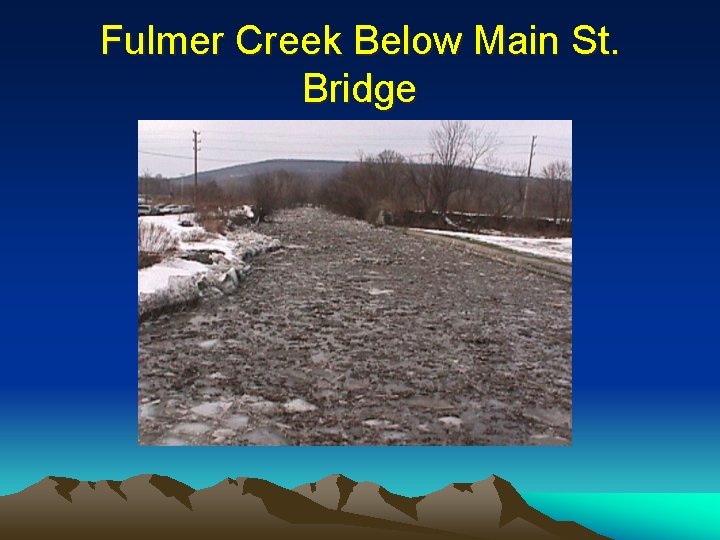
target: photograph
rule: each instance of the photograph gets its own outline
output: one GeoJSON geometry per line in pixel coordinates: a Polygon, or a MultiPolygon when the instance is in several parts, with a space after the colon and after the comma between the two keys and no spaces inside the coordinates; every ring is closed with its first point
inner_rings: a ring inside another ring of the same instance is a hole
{"type": "Polygon", "coordinates": [[[572,438],[572,120],[441,120],[138,120],[138,443],[144,446],[571,446],[572,438]]]}

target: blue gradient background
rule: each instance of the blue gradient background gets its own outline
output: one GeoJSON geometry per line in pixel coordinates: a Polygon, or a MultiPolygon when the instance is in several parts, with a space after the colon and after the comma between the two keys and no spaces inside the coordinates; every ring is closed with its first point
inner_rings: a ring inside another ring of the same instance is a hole
{"type": "MultiPolygon", "coordinates": [[[[2,61],[3,154],[2,363],[0,382],[0,493],[13,493],[50,474],[92,479],[125,477],[144,472],[167,474],[202,488],[226,476],[259,476],[289,487],[334,472],[383,483],[388,489],[407,494],[423,493],[454,481],[472,481],[494,473],[507,478],[523,493],[638,492],[720,492],[719,454],[717,209],[718,75],[713,18],[698,1],[662,8],[624,2],[584,6],[543,3],[479,4],[473,8],[447,3],[430,10],[361,4],[343,13],[337,7],[229,6],[207,2],[194,6],[125,3],[100,7],[34,5],[5,10],[2,61]],[[137,119],[383,118],[572,119],[575,145],[574,436],[572,448],[142,448],[137,446],[135,215],[137,119]],[[386,31],[397,31],[404,22],[419,30],[473,33],[473,24],[502,24],[525,32],[531,23],[561,36],[561,54],[556,57],[474,57],[470,40],[459,57],[353,57],[351,35],[355,23],[373,23],[386,31]],[[101,56],[101,24],[119,23],[138,31],[150,23],[170,31],[224,31],[229,35],[219,58],[101,56]],[[318,70],[337,77],[345,70],[358,77],[371,70],[377,77],[415,81],[417,101],[383,113],[365,105],[305,105],[302,100],[303,72],[318,70]],[[268,30],[310,32],[329,22],[346,36],[344,57],[242,57],[234,48],[232,34],[246,22],[268,30]],[[582,57],[569,53],[573,26],[583,23],[608,26],[620,55],[582,57]]],[[[630,527],[602,512],[593,522],[601,532],[633,538],[630,527]]],[[[538,496],[539,505],[569,518],[558,509],[571,500],[538,496]]]]}

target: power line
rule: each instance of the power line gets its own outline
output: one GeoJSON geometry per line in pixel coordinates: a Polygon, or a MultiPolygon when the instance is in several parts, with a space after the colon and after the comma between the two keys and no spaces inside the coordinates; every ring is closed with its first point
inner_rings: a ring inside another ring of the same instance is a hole
{"type": "MultiPolygon", "coordinates": [[[[142,154],[174,158],[189,160],[194,160],[194,156],[186,156],[174,154],[163,153],[138,150],[138,153],[142,154]]],[[[216,162],[237,164],[239,162],[236,160],[225,159],[209,158],[204,157],[200,159],[203,161],[209,161],[216,162]]]]}
{"type": "MultiPolygon", "coordinates": [[[[316,155],[319,153],[328,153],[321,150],[307,152],[300,150],[287,150],[283,148],[247,148],[223,146],[217,146],[213,145],[205,150],[210,151],[247,152],[259,152],[278,151],[286,153],[309,155],[316,155]]],[[[512,150],[511,152],[505,152],[507,148],[513,149],[518,147],[525,146],[524,144],[515,143],[511,144],[502,144],[497,150],[506,154],[511,153],[520,153],[525,154],[525,151],[512,150]]],[[[351,141],[346,143],[333,143],[333,147],[338,147],[353,148],[357,150],[361,150],[361,148],[351,141]]],[[[168,145],[167,148],[179,148],[185,145],[168,145]]],[[[140,141],[140,145],[150,144],[154,144],[148,141],[140,141]]],[[[152,151],[146,151],[143,153],[149,153],[152,151]]],[[[159,154],[161,152],[154,152],[159,154]]],[[[161,141],[155,141],[159,143],[161,141]]],[[[207,139],[206,144],[207,147],[207,139]]]]}
{"type": "Polygon", "coordinates": [[[497,152],[504,155],[523,155],[523,156],[527,155],[527,151],[514,150],[512,151],[506,152],[501,149],[500,148],[497,152]]]}
{"type": "Polygon", "coordinates": [[[545,148],[549,148],[565,150],[571,150],[572,148],[571,146],[551,145],[553,144],[540,143],[541,146],[545,148]]]}
{"type": "MultiPolygon", "coordinates": [[[[316,139],[337,141],[339,138],[346,137],[352,140],[386,141],[390,142],[403,141],[429,141],[430,135],[417,136],[409,135],[382,135],[378,136],[374,134],[354,134],[350,133],[344,134],[334,133],[305,133],[300,136],[304,139],[316,139]]],[[[271,139],[276,139],[297,138],[298,134],[295,132],[285,133],[256,131],[254,130],[246,134],[256,139],[259,137],[267,137],[271,139]]],[[[234,135],[242,137],[243,133],[236,131],[204,130],[203,134],[234,135]]],[[[528,134],[522,135],[513,134],[507,135],[495,133],[495,137],[499,139],[526,139],[532,136],[528,134]]],[[[541,137],[545,139],[551,139],[561,141],[572,141],[572,137],[560,137],[556,136],[542,135],[541,137]]],[[[139,135],[146,136],[156,134],[168,141],[169,139],[161,135],[159,130],[145,130],[139,135]]],[[[223,141],[239,140],[225,137],[222,137],[223,141]]],[[[170,132],[175,133],[175,130],[169,129],[170,132]]],[[[179,138],[175,138],[175,140],[184,140],[179,138]]],[[[511,143],[514,144],[524,144],[522,143],[511,143]]],[[[245,141],[248,139],[240,139],[245,141]]]]}
{"type": "Polygon", "coordinates": [[[552,157],[561,159],[570,160],[572,156],[555,154],[553,153],[542,152],[538,152],[538,154],[547,157],[552,157]]]}
{"type": "MultiPolygon", "coordinates": [[[[193,199],[197,200],[197,176],[199,144],[199,131],[193,130],[193,156],[179,154],[138,149],[138,154],[194,161],[195,191],[193,199]]],[[[282,152],[286,158],[298,156],[305,156],[321,160],[322,151],[305,152],[298,150],[291,151],[280,149],[273,150],[263,149],[218,147],[214,146],[204,151],[236,152],[241,153],[262,153],[271,154],[275,152],[282,152]]],[[[545,152],[544,148],[566,149],[571,153],[573,149],[556,145],[538,142],[538,135],[532,135],[527,177],[531,176],[532,159],[536,155],[567,160],[572,160],[571,156],[561,155],[551,152],[545,152]]],[[[523,146],[527,143],[514,142],[510,143],[502,143],[497,152],[504,156],[525,155],[524,151],[516,150],[517,147],[523,146]]],[[[201,161],[237,165],[250,162],[234,159],[227,159],[207,157],[203,157],[201,161]]],[[[517,171],[511,168],[496,166],[494,170],[517,175],[517,171]]],[[[173,140],[181,139],[163,138],[163,140],[149,141],[138,141],[142,144],[162,143],[173,140]]],[[[431,155],[431,153],[418,153],[406,154],[408,158],[419,157],[423,158],[431,155]]],[[[289,134],[269,133],[264,134],[280,137],[297,137],[294,133],[289,134]]],[[[524,135],[507,135],[498,137],[498,139],[528,137],[524,135]]],[[[542,136],[542,138],[561,140],[567,140],[566,138],[550,136],[542,136]]],[[[419,139],[411,137],[403,137],[396,139],[409,141],[419,139]]],[[[356,144],[358,138],[353,136],[353,142],[344,143],[347,146],[356,144]]],[[[333,138],[334,146],[339,146],[343,144],[338,142],[334,136],[328,135],[333,138]]],[[[331,153],[326,159],[340,159],[331,153]]],[[[233,139],[223,138],[222,142],[233,142],[233,139]]],[[[525,213],[525,202],[528,198],[525,192],[523,216],[525,213]]],[[[368,135],[372,141],[376,143],[377,139],[368,135]]],[[[319,137],[327,137],[326,135],[312,134],[319,137]]],[[[362,148],[356,147],[357,151],[362,152],[362,148]]],[[[218,133],[217,129],[210,132],[218,133]]],[[[253,132],[253,137],[258,133],[253,132]]],[[[247,143],[247,139],[243,141],[247,143]]]]}
{"type": "MultiPolygon", "coordinates": [[[[188,160],[194,160],[193,156],[151,151],[138,149],[139,154],[188,160]]],[[[565,159],[571,159],[571,156],[545,152],[536,146],[535,155],[565,159]]],[[[233,159],[226,159],[207,157],[198,157],[199,161],[206,162],[233,163],[238,163],[238,161],[233,159]]],[[[514,150],[507,152],[500,148],[496,153],[508,156],[519,155],[527,155],[527,152],[514,150]]],[[[323,152],[313,152],[291,151],[285,153],[289,155],[315,156],[323,152]]],[[[269,152],[268,150],[259,149],[255,150],[247,149],[227,149],[227,151],[246,152],[269,152]]],[[[427,152],[425,153],[404,154],[410,157],[415,156],[425,156],[431,154],[427,152]]],[[[217,148],[204,148],[205,152],[216,150],[222,150],[217,148]]]]}
{"type": "Polygon", "coordinates": [[[165,153],[148,151],[138,150],[138,153],[142,154],[158,156],[185,159],[193,159],[193,157],[189,156],[185,156],[165,153]]]}

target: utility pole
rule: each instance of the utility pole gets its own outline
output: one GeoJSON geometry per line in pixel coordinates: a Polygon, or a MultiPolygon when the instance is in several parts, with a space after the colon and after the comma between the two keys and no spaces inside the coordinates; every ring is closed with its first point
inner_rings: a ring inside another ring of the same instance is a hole
{"type": "Polygon", "coordinates": [[[193,139],[194,161],[194,188],[193,205],[197,208],[197,196],[198,180],[197,159],[199,148],[199,143],[202,142],[198,140],[199,131],[193,130],[193,139]]]}
{"type": "Polygon", "coordinates": [[[534,155],[537,136],[533,135],[531,140],[531,144],[527,174],[527,178],[524,190],[523,198],[522,217],[526,217],[527,208],[528,192],[530,182],[532,162],[534,155]]]}

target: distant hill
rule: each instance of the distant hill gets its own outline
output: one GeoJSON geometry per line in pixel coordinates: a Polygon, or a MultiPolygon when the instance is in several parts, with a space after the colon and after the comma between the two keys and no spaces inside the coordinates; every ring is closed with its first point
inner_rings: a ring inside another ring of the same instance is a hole
{"type": "MultiPolygon", "coordinates": [[[[214,181],[220,186],[241,183],[250,179],[256,175],[284,170],[292,174],[299,174],[316,179],[327,179],[341,172],[344,167],[357,161],[318,160],[308,159],[273,159],[262,161],[235,165],[198,173],[198,182],[202,184],[207,182],[214,181]]],[[[182,177],[170,178],[171,183],[185,179],[186,185],[194,180],[193,174],[182,177]]],[[[505,174],[497,174],[498,179],[517,180],[517,176],[505,174]]],[[[535,183],[538,178],[534,177],[530,180],[535,183]]],[[[477,169],[478,172],[484,172],[483,169],[477,169]]]]}
{"type": "MultiPolygon", "coordinates": [[[[317,178],[326,178],[337,174],[350,162],[344,161],[322,160],[278,159],[236,165],[197,173],[199,184],[214,181],[220,186],[235,183],[241,183],[248,180],[256,175],[283,170],[293,174],[300,174],[317,178]]],[[[187,175],[183,178],[188,182],[193,180],[193,175],[187,175]]],[[[171,180],[178,181],[184,177],[179,177],[171,180]]]]}

